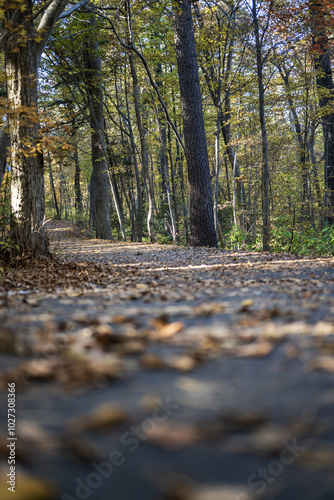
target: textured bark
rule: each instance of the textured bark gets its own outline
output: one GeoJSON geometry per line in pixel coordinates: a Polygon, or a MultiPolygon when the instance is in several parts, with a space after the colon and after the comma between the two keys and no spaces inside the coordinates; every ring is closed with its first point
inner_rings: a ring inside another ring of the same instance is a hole
{"type": "Polygon", "coordinates": [[[57,197],[55,188],[54,183],[50,154],[48,151],[47,156],[47,160],[49,175],[51,192],[52,196],[53,205],[56,211],[56,216],[57,220],[61,220],[61,217],[59,209],[57,197]]]}
{"type": "Polygon", "coordinates": [[[133,131],[130,110],[129,106],[128,91],[128,83],[125,79],[125,95],[127,114],[127,122],[126,122],[128,130],[131,147],[131,152],[132,160],[135,172],[137,196],[135,200],[135,208],[134,213],[136,226],[133,229],[133,237],[134,241],[142,242],[143,225],[142,194],[142,186],[141,177],[139,171],[137,159],[136,148],[133,131]]]}
{"type": "MultiPolygon", "coordinates": [[[[106,160],[106,146],[104,142],[104,124],[103,101],[103,95],[101,71],[101,62],[98,44],[94,30],[86,42],[84,51],[85,61],[85,76],[87,88],[89,104],[91,132],[92,167],[93,165],[92,178],[92,190],[94,194],[91,199],[95,201],[92,207],[96,233],[96,237],[102,239],[112,239],[112,234],[110,218],[109,191],[109,185],[106,160]]],[[[96,26],[96,20],[93,18],[89,21],[92,26],[96,26]]]]}
{"type": "Polygon", "coordinates": [[[141,151],[141,159],[142,165],[146,186],[148,196],[149,208],[147,218],[147,226],[150,239],[151,242],[155,242],[155,234],[153,222],[154,204],[154,199],[153,186],[149,169],[148,154],[148,150],[146,138],[146,131],[141,118],[139,99],[139,91],[138,80],[134,63],[133,53],[129,57],[132,80],[133,80],[133,96],[138,132],[140,137],[141,151]]]}
{"type": "Polygon", "coordinates": [[[302,174],[302,218],[311,218],[311,200],[310,181],[307,160],[308,124],[307,119],[303,130],[293,98],[290,86],[289,75],[290,72],[282,65],[275,63],[276,66],[279,71],[285,86],[287,100],[292,117],[292,133],[296,136],[298,143],[298,153],[302,174]]]}
{"type": "Polygon", "coordinates": [[[313,43],[314,67],[316,71],[316,80],[319,97],[319,106],[321,110],[322,124],[324,138],[325,160],[325,185],[327,189],[327,199],[325,204],[327,205],[327,220],[330,225],[334,225],[334,114],[333,110],[334,100],[334,91],[331,64],[328,31],[326,25],[325,7],[322,0],[314,0],[309,2],[313,43]]]}
{"type": "MultiPolygon", "coordinates": [[[[11,147],[11,199],[12,221],[12,239],[18,246],[20,253],[32,253],[42,256],[49,254],[47,237],[43,225],[45,207],[44,194],[44,178],[43,157],[38,146],[40,137],[37,108],[37,85],[36,81],[37,65],[34,27],[31,20],[32,10],[32,0],[23,0],[20,5],[25,7],[24,11],[20,10],[17,19],[17,26],[23,29],[12,33],[5,47],[5,59],[9,112],[8,111],[11,147]]],[[[6,16],[10,17],[12,11],[6,10],[6,16]]]]}
{"type": "Polygon", "coordinates": [[[252,9],[253,15],[254,33],[256,41],[257,76],[258,77],[259,99],[259,113],[261,129],[262,147],[262,218],[263,226],[262,231],[263,251],[269,251],[269,240],[270,236],[269,221],[269,174],[268,151],[268,146],[265,117],[264,96],[263,73],[263,68],[260,37],[257,14],[257,4],[256,0],[253,0],[252,9]]]}
{"type": "Polygon", "coordinates": [[[178,0],[174,5],[174,31],[181,98],[181,106],[188,175],[189,191],[190,244],[194,246],[205,246],[214,247],[218,246],[214,222],[211,182],[204,122],[195,43],[190,0],[178,0]]]}
{"type": "Polygon", "coordinates": [[[6,169],[7,161],[7,160],[9,153],[10,140],[8,126],[4,125],[0,131],[0,185],[1,183],[6,169]]]}
{"type": "Polygon", "coordinates": [[[74,180],[75,188],[75,202],[76,214],[78,218],[82,217],[84,209],[83,207],[83,203],[81,187],[81,172],[78,154],[77,143],[75,146],[74,158],[75,162],[75,176],[74,180]]]}

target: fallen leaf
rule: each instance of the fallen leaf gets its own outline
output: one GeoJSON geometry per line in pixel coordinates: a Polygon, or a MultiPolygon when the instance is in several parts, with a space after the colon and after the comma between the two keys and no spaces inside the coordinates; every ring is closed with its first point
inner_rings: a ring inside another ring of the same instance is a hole
{"type": "Polygon", "coordinates": [[[334,372],[334,357],[330,356],[320,356],[311,360],[308,365],[308,369],[311,371],[315,371],[317,370],[329,372],[334,372]]]}
{"type": "Polygon", "coordinates": [[[152,353],[146,353],[141,356],[139,360],[141,366],[152,369],[156,370],[160,370],[162,369],[166,366],[165,362],[162,357],[159,356],[152,353]]]}
{"type": "Polygon", "coordinates": [[[128,420],[129,416],[127,412],[121,407],[107,403],[99,406],[87,415],[75,417],[69,421],[68,428],[74,432],[81,432],[93,430],[102,430],[114,427],[123,423],[128,420]]]}
{"type": "Polygon", "coordinates": [[[240,309],[240,312],[247,312],[249,309],[254,303],[255,302],[251,299],[246,299],[242,301],[240,309]]]}
{"type": "Polygon", "coordinates": [[[189,371],[193,369],[196,365],[196,362],[194,358],[190,356],[186,355],[181,355],[177,356],[173,356],[171,357],[167,360],[167,365],[170,367],[180,371],[189,371]]]}
{"type": "Polygon", "coordinates": [[[171,449],[183,448],[184,446],[188,446],[198,441],[201,437],[201,433],[195,425],[183,423],[162,423],[157,425],[153,430],[149,432],[148,437],[149,440],[158,444],[166,448],[173,448],[171,449]]]}
{"type": "Polygon", "coordinates": [[[260,341],[246,345],[237,347],[235,350],[235,355],[238,357],[264,357],[271,353],[274,347],[273,344],[265,340],[258,340],[260,341]]]}

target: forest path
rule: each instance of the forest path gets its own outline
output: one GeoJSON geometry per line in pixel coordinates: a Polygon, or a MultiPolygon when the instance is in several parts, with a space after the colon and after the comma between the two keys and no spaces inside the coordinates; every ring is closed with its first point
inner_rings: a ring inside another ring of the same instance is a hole
{"type": "Polygon", "coordinates": [[[4,430],[0,440],[1,474],[0,495],[2,499],[10,498],[5,479],[7,472],[7,383],[15,381],[17,393],[17,496],[19,500],[40,499],[153,500],[247,500],[261,498],[276,500],[330,500],[334,494],[334,259],[302,258],[279,254],[229,253],[217,250],[86,240],[77,234],[70,235],[53,233],[52,248],[60,260],[4,271],[1,286],[0,368],[1,372],[0,415],[4,430]]]}

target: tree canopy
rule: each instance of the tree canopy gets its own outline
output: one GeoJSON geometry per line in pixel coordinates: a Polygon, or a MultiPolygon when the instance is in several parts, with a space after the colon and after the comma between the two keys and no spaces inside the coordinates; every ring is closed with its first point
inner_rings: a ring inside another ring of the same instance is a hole
{"type": "Polygon", "coordinates": [[[327,0],[286,0],[162,1],[89,2],[1,0],[0,17],[1,29],[0,44],[3,67],[0,84],[0,109],[3,119],[0,133],[1,207],[3,245],[21,253],[49,254],[43,226],[46,217],[70,220],[86,226],[97,238],[143,240],[209,246],[257,249],[300,252],[318,250],[321,254],[330,250],[334,237],[334,113],[332,68],[334,6],[327,0]],[[192,30],[182,31],[180,23],[182,13],[187,12],[192,30]],[[188,35],[193,37],[193,52],[187,52],[188,35]],[[196,91],[189,84],[197,81],[196,91]]]}

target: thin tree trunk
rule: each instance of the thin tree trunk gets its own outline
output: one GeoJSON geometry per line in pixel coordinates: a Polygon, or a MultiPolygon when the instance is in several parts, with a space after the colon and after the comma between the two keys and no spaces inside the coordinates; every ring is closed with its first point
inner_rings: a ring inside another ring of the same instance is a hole
{"type": "Polygon", "coordinates": [[[168,169],[168,159],[166,153],[167,143],[166,124],[159,117],[159,110],[157,110],[157,122],[159,131],[160,145],[160,149],[159,153],[162,175],[163,173],[164,185],[164,189],[166,194],[169,211],[169,217],[170,215],[173,242],[176,243],[176,228],[174,212],[172,202],[170,185],[170,181],[168,169]]]}
{"type": "Polygon", "coordinates": [[[137,125],[141,146],[141,159],[144,176],[146,184],[149,206],[147,218],[147,226],[149,237],[151,242],[155,242],[155,235],[153,223],[154,203],[153,187],[149,169],[149,164],[148,157],[149,159],[146,137],[146,131],[143,125],[141,116],[139,98],[139,91],[138,80],[134,62],[135,61],[132,52],[129,56],[130,66],[133,83],[133,95],[137,125]]]}
{"type": "Polygon", "coordinates": [[[260,39],[257,12],[257,4],[256,0],[253,0],[252,7],[254,30],[256,45],[257,74],[258,78],[259,98],[259,112],[261,129],[262,145],[262,221],[263,225],[262,234],[263,251],[269,251],[270,228],[269,225],[269,174],[268,151],[268,145],[266,128],[265,113],[264,96],[263,73],[262,48],[260,39]]]}
{"type": "Polygon", "coordinates": [[[57,220],[61,220],[61,218],[59,210],[57,198],[56,191],[55,189],[51,162],[50,154],[49,151],[47,155],[48,161],[49,177],[50,181],[50,185],[52,197],[57,216],[57,220]]]}
{"type": "Polygon", "coordinates": [[[114,203],[119,223],[119,225],[123,241],[126,241],[126,232],[123,213],[122,206],[119,194],[117,187],[117,183],[115,181],[112,170],[113,162],[113,158],[111,146],[108,135],[105,130],[104,134],[104,138],[106,143],[106,148],[104,151],[107,167],[108,168],[107,172],[112,194],[112,199],[114,203]]]}
{"type": "Polygon", "coordinates": [[[127,87],[127,82],[125,82],[125,94],[127,114],[127,124],[129,132],[132,159],[135,171],[136,185],[137,190],[136,213],[136,225],[137,241],[141,243],[142,239],[143,226],[142,189],[141,180],[138,165],[136,151],[136,147],[133,132],[129,107],[127,87]]]}
{"type": "Polygon", "coordinates": [[[74,185],[75,191],[75,206],[77,218],[80,220],[84,211],[83,204],[81,186],[81,172],[78,153],[77,143],[76,142],[75,147],[74,155],[75,169],[74,185]]]}
{"type": "Polygon", "coordinates": [[[173,163],[172,147],[170,127],[168,123],[168,154],[170,166],[171,178],[172,193],[173,201],[173,205],[175,216],[176,238],[176,242],[179,243],[179,219],[178,206],[176,192],[175,168],[175,166],[173,163]]]}
{"type": "Polygon", "coordinates": [[[308,219],[310,216],[310,197],[309,174],[307,164],[307,156],[306,147],[308,140],[307,136],[308,130],[308,126],[307,119],[304,128],[304,133],[303,133],[301,124],[298,115],[296,107],[295,107],[291,91],[289,79],[289,72],[284,67],[277,63],[275,64],[280,73],[282,79],[284,83],[287,97],[288,106],[292,116],[291,125],[292,131],[297,140],[298,146],[298,154],[301,167],[302,181],[302,217],[308,219]]]}
{"type": "Polygon", "coordinates": [[[5,124],[0,131],[0,185],[1,185],[5,172],[7,163],[7,159],[9,155],[10,139],[9,133],[8,126],[9,125],[5,124]]]}

